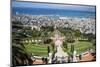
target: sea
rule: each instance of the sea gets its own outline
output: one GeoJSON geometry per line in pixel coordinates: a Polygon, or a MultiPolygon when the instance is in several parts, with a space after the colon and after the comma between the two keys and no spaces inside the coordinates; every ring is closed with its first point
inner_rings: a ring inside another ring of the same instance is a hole
{"type": "Polygon", "coordinates": [[[15,15],[17,14],[15,13],[22,14],[35,15],[51,15],[55,16],[68,17],[72,17],[85,18],[95,18],[96,16],[96,12],[92,12],[91,10],[91,12],[87,11],[79,11],[73,10],[59,9],[55,9],[41,8],[33,8],[19,7],[12,7],[12,14],[15,15]]]}

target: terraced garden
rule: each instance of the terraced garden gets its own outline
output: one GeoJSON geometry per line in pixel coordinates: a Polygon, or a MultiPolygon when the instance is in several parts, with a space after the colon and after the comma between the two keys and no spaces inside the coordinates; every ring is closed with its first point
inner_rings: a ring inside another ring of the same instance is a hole
{"type": "MultiPolygon", "coordinates": [[[[46,45],[40,44],[25,44],[26,50],[30,53],[35,55],[36,56],[48,56],[47,46],[49,45],[50,47],[50,50],[53,51],[52,46],[50,46],[50,44],[44,44],[46,45]]],[[[82,42],[84,41],[80,42],[82,41],[78,41],[73,43],[68,43],[68,49],[64,48],[64,51],[69,52],[70,52],[71,48],[71,44],[74,44],[74,48],[77,52],[77,54],[79,54],[86,51],[90,49],[94,49],[95,51],[95,48],[92,44],[91,42],[84,42],[86,41],[82,42]]]]}

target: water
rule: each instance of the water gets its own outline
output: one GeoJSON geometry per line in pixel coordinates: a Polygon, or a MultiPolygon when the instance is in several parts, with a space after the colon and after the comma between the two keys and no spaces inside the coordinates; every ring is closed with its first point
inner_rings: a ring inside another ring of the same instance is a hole
{"type": "Polygon", "coordinates": [[[67,10],[61,9],[54,9],[40,8],[24,8],[12,7],[13,16],[14,15],[15,15],[17,11],[19,14],[24,14],[37,15],[54,15],[61,16],[66,17],[64,16],[73,17],[77,17],[90,18],[95,18],[95,12],[91,12],[81,11],[67,10]]]}

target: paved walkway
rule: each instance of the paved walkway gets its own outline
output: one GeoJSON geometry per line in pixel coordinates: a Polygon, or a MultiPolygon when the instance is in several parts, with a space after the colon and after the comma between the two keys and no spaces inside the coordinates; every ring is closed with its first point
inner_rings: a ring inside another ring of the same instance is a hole
{"type": "Polygon", "coordinates": [[[34,64],[46,64],[41,60],[36,59],[33,63],[34,64]]]}
{"type": "Polygon", "coordinates": [[[97,60],[93,57],[95,56],[93,56],[89,53],[87,54],[82,57],[82,61],[81,59],[80,62],[83,61],[88,61],[97,60]]]}
{"type": "Polygon", "coordinates": [[[57,54],[56,52],[55,56],[60,57],[64,57],[68,56],[68,54],[64,52],[61,46],[59,44],[57,47],[57,54]]]}

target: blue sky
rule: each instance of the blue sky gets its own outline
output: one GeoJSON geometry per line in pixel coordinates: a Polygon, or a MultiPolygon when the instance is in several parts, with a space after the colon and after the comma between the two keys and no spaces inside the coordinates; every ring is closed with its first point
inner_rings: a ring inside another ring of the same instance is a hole
{"type": "Polygon", "coordinates": [[[95,12],[95,6],[84,6],[74,5],[70,5],[56,4],[49,4],[43,3],[39,3],[25,2],[19,2],[13,1],[12,3],[12,7],[21,7],[34,8],[45,8],[56,9],[60,9],[73,10],[84,11],[95,12]]]}

